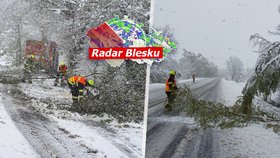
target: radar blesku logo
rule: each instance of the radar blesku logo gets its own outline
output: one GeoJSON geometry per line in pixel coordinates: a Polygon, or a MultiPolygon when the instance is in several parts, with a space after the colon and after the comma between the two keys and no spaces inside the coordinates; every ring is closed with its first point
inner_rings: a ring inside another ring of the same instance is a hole
{"type": "Polygon", "coordinates": [[[176,44],[167,37],[163,37],[160,33],[153,30],[151,34],[146,34],[142,29],[143,24],[137,24],[132,20],[125,17],[124,19],[120,19],[117,17],[104,22],[97,27],[89,29],[86,35],[90,38],[89,58],[93,60],[124,59],[130,59],[140,61],[148,59],[149,60],[158,62],[163,60],[166,56],[167,53],[171,52],[172,49],[176,47],[176,44]]]}
{"type": "Polygon", "coordinates": [[[163,56],[163,51],[162,47],[131,47],[127,48],[89,48],[89,58],[92,59],[96,60],[113,59],[139,59],[158,58],[162,58],[163,56]]]}

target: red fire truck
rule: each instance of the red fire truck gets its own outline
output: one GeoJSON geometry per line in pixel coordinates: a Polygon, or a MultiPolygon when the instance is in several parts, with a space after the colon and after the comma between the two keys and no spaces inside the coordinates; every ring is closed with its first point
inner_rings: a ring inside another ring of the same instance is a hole
{"type": "Polygon", "coordinates": [[[47,71],[45,72],[52,74],[56,72],[58,65],[58,61],[59,55],[57,49],[57,44],[54,42],[46,42],[35,40],[27,40],[26,43],[24,54],[25,58],[26,57],[30,55],[35,55],[35,60],[36,64],[38,67],[38,69],[42,69],[47,71]]]}

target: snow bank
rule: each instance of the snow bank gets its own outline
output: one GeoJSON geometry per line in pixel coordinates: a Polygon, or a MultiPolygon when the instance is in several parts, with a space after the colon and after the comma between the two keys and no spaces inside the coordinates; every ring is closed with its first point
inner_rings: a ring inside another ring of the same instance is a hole
{"type": "Polygon", "coordinates": [[[13,157],[22,158],[35,158],[39,157],[38,155],[31,146],[25,138],[20,132],[15,125],[7,113],[3,104],[2,103],[2,98],[0,98],[0,157],[3,158],[9,158],[13,157]]]}
{"type": "Polygon", "coordinates": [[[260,158],[279,158],[280,152],[280,137],[270,129],[265,129],[262,125],[258,124],[255,124],[251,125],[247,126],[249,127],[241,128],[237,128],[229,129],[225,131],[223,131],[223,136],[221,140],[220,139],[221,153],[221,157],[237,157],[260,158]]]}
{"type": "Polygon", "coordinates": [[[222,100],[218,101],[224,104],[229,106],[234,104],[237,101],[238,97],[242,95],[242,91],[245,86],[246,83],[242,82],[243,83],[239,83],[232,81],[230,81],[223,79],[222,78],[219,86],[220,91],[216,93],[218,93],[219,97],[222,100]]]}
{"type": "MultiPolygon", "coordinates": [[[[218,141],[220,148],[220,157],[233,157],[264,158],[278,158],[280,154],[280,136],[273,132],[272,129],[266,129],[260,124],[252,124],[247,127],[241,128],[235,128],[223,130],[219,130],[218,139],[220,140],[218,141]]],[[[219,99],[221,99],[221,102],[227,105],[233,105],[237,98],[237,97],[242,95],[241,92],[246,83],[237,83],[232,81],[228,81],[224,79],[222,79],[219,86],[220,90],[219,99]]],[[[254,100],[254,104],[258,104],[258,106],[262,107],[266,107],[266,111],[270,112],[275,111],[273,112],[280,111],[272,107],[263,101],[256,97],[254,100]]]]}

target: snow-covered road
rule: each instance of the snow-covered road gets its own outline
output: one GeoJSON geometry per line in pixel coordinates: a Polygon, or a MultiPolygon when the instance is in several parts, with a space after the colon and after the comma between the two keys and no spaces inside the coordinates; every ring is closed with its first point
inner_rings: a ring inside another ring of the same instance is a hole
{"type": "MultiPolygon", "coordinates": [[[[146,153],[146,157],[189,157],[194,158],[196,157],[203,158],[215,157],[220,158],[228,157],[230,158],[234,157],[263,158],[278,158],[280,154],[280,136],[274,133],[272,130],[263,128],[263,125],[259,124],[252,124],[244,128],[235,128],[222,130],[220,129],[210,129],[204,130],[198,127],[193,119],[184,115],[179,115],[173,116],[162,114],[163,106],[166,96],[164,92],[164,84],[151,84],[150,89],[149,111],[147,136],[146,153]]],[[[188,84],[194,96],[195,96],[199,99],[223,103],[229,106],[233,104],[240,95],[245,83],[237,83],[221,79],[202,79],[193,85],[190,80],[182,82],[188,84]]]]}
{"type": "MultiPolygon", "coordinates": [[[[0,157],[6,158],[13,157],[29,157],[33,158],[42,157],[142,157],[143,123],[119,123],[108,116],[101,117],[93,116],[82,116],[76,113],[69,112],[60,106],[71,103],[71,97],[66,89],[52,86],[53,81],[47,80],[42,82],[36,81],[30,85],[26,84],[12,85],[1,85],[0,112],[0,157]],[[47,102],[56,103],[60,107],[57,107],[47,102]]],[[[267,158],[265,157],[277,158],[280,153],[280,137],[269,129],[264,129],[262,124],[252,124],[244,128],[236,128],[223,130],[217,129],[212,129],[204,130],[198,127],[193,118],[187,117],[183,114],[174,116],[166,115],[162,113],[164,103],[166,96],[164,92],[164,84],[151,84],[147,138],[146,157],[232,157],[267,158]]],[[[193,95],[200,99],[211,101],[220,102],[230,106],[237,98],[241,93],[244,83],[237,83],[220,79],[198,79],[194,85],[191,80],[183,81],[178,81],[181,86],[185,84],[189,85],[193,95]]],[[[254,100],[258,104],[266,104],[260,100],[254,100]]],[[[275,107],[272,108],[275,112],[275,107]]]]}
{"type": "Polygon", "coordinates": [[[36,81],[32,84],[6,85],[0,85],[1,93],[3,99],[0,105],[1,118],[0,120],[0,128],[8,126],[10,128],[1,131],[6,138],[1,137],[0,148],[0,158],[19,157],[60,157],[64,158],[75,157],[106,157],[110,158],[121,157],[141,157],[142,151],[143,123],[119,123],[114,119],[106,115],[99,117],[92,115],[81,115],[65,110],[71,101],[71,97],[67,89],[52,86],[53,80],[47,80],[43,81],[36,81]],[[15,141],[11,141],[10,144],[3,141],[9,138],[15,132],[15,141]],[[1,125],[2,118],[5,119],[1,125]],[[6,152],[1,152],[5,150],[6,152]]]}
{"type": "Polygon", "coordinates": [[[40,156],[36,153],[36,152],[31,145],[20,132],[10,117],[7,113],[5,108],[3,102],[2,98],[5,99],[5,98],[1,97],[0,100],[0,143],[0,157],[3,158],[15,157],[26,158],[36,158],[40,156]]]}
{"type": "MultiPolygon", "coordinates": [[[[182,112],[181,114],[177,115],[168,115],[164,114],[164,106],[166,98],[165,89],[165,84],[152,84],[150,87],[150,92],[148,118],[148,126],[146,145],[146,157],[150,158],[155,157],[161,157],[165,158],[174,157],[178,158],[183,157],[213,157],[213,139],[212,130],[205,130],[198,128],[193,118],[186,117],[186,113],[182,112]]],[[[198,79],[195,84],[190,80],[183,81],[179,81],[179,87],[183,87],[185,84],[189,86],[191,90],[193,95],[197,98],[208,98],[207,95],[212,94],[215,89],[219,83],[221,79],[213,78],[206,78],[202,79],[198,79]]]]}

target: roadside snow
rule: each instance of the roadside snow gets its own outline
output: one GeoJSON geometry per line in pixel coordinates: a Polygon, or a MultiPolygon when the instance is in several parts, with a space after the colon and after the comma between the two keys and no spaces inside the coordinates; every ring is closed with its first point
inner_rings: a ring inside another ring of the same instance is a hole
{"type": "Polygon", "coordinates": [[[7,53],[4,55],[0,56],[0,66],[11,66],[12,64],[11,60],[12,62],[13,60],[12,61],[12,57],[8,56],[7,53]]]}
{"type": "Polygon", "coordinates": [[[270,129],[266,129],[260,124],[252,124],[247,127],[241,128],[235,128],[222,131],[222,137],[220,141],[221,151],[221,157],[237,157],[244,158],[242,157],[253,158],[279,158],[280,152],[280,136],[275,133],[270,129]]]}
{"type": "Polygon", "coordinates": [[[263,111],[270,113],[274,113],[276,118],[280,119],[280,108],[272,105],[266,102],[262,99],[259,97],[255,97],[253,101],[253,103],[256,107],[261,109],[263,111]]]}
{"type": "Polygon", "coordinates": [[[142,125],[131,123],[128,124],[124,127],[119,124],[115,122],[110,123],[106,130],[98,126],[88,126],[84,123],[77,121],[54,118],[58,123],[59,127],[64,129],[69,132],[71,135],[75,136],[76,141],[83,144],[91,149],[91,151],[97,151],[96,157],[106,157],[110,158],[121,157],[119,158],[126,157],[141,157],[141,152],[142,150],[141,145],[142,141],[143,133],[142,125]]]}
{"type": "Polygon", "coordinates": [[[0,157],[3,158],[13,158],[11,157],[20,158],[35,158],[39,157],[37,153],[34,150],[25,138],[20,132],[15,125],[7,113],[3,104],[2,103],[2,98],[0,98],[0,157]]]}
{"type": "Polygon", "coordinates": [[[116,157],[141,157],[142,155],[143,127],[143,123],[119,123],[114,119],[106,115],[100,117],[93,115],[82,115],[75,113],[69,111],[64,108],[59,107],[58,104],[66,105],[67,106],[71,106],[72,102],[71,95],[67,87],[53,87],[54,81],[53,79],[48,79],[44,80],[34,80],[32,84],[24,83],[20,84],[19,88],[23,91],[25,95],[30,96],[32,104],[30,106],[34,107],[36,110],[46,114],[56,122],[58,127],[67,131],[69,135],[73,136],[77,143],[89,148],[89,152],[96,153],[95,157],[109,157],[107,158],[116,157]],[[50,107],[48,103],[52,103],[50,107]]]}
{"type": "Polygon", "coordinates": [[[229,81],[224,79],[221,79],[219,87],[220,91],[218,93],[217,91],[219,98],[220,96],[220,102],[228,106],[230,106],[234,104],[237,101],[238,97],[242,95],[242,91],[245,86],[246,83],[242,82],[243,83],[238,83],[233,81],[229,81]]]}
{"type": "Polygon", "coordinates": [[[81,143],[81,142],[85,144],[87,146],[93,148],[90,150],[96,150],[97,154],[96,156],[99,157],[126,157],[122,152],[113,145],[112,144],[109,140],[99,134],[98,130],[102,130],[97,128],[96,129],[90,128],[84,124],[77,122],[69,120],[57,119],[58,123],[60,127],[64,128],[73,135],[76,135],[76,139],[81,143]]]}
{"type": "Polygon", "coordinates": [[[36,79],[38,80],[33,80],[33,83],[31,84],[26,83],[22,83],[21,82],[20,87],[25,94],[30,97],[45,101],[49,101],[53,103],[67,104],[71,105],[72,103],[72,97],[69,89],[67,86],[63,87],[59,87],[53,86],[54,84],[54,79],[44,79],[46,80],[36,79]]]}
{"type": "MultiPolygon", "coordinates": [[[[165,83],[151,83],[149,86],[149,90],[152,91],[160,89],[165,89],[165,83]]],[[[182,84],[192,85],[193,84],[192,81],[193,83],[192,79],[188,79],[186,80],[179,80],[176,82],[180,85],[179,86],[182,84]]],[[[207,78],[197,78],[196,81],[196,83],[199,83],[199,81],[202,81],[206,79],[207,78]]]]}
{"type": "Polygon", "coordinates": [[[270,99],[275,105],[280,107],[280,89],[277,89],[275,93],[272,93],[270,98],[267,99],[270,99]]]}
{"type": "MultiPolygon", "coordinates": [[[[252,124],[247,127],[241,128],[235,128],[223,130],[218,130],[219,134],[218,135],[220,150],[220,154],[219,152],[220,157],[232,157],[263,158],[278,158],[280,154],[280,136],[275,133],[270,129],[266,129],[260,124],[252,124]]],[[[237,100],[238,96],[241,96],[241,92],[246,83],[237,83],[232,81],[228,81],[224,79],[222,79],[219,86],[220,90],[219,95],[221,102],[229,106],[234,104],[233,103],[237,100]]],[[[275,107],[271,107],[271,105],[269,109],[269,104],[262,101],[256,97],[254,100],[254,104],[258,104],[258,106],[262,107],[266,107],[267,111],[271,110],[275,112],[277,109],[279,112],[279,108],[275,109],[275,107]]]]}
{"type": "MultiPolygon", "coordinates": [[[[188,79],[186,80],[179,80],[176,82],[181,83],[185,84],[183,83],[192,84],[193,80],[192,79],[188,79]]],[[[207,79],[208,78],[196,78],[195,80],[195,84],[198,80],[199,81],[207,79]]]]}

